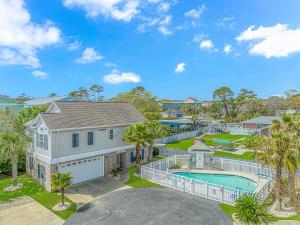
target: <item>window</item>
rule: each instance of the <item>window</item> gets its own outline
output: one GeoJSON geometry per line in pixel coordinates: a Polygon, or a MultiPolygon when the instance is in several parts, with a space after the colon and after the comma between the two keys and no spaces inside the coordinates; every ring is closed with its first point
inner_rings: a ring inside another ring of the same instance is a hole
{"type": "Polygon", "coordinates": [[[141,159],[144,160],[144,149],[142,149],[141,154],[141,159]]]}
{"type": "Polygon", "coordinates": [[[135,162],[136,158],[135,154],[133,153],[135,152],[131,152],[130,155],[130,163],[131,163],[135,162]]]}
{"type": "Polygon", "coordinates": [[[39,164],[38,165],[38,179],[45,180],[45,167],[39,164]]]}
{"type": "Polygon", "coordinates": [[[34,170],[34,162],[33,157],[29,157],[29,166],[30,170],[34,170]]]}
{"type": "Polygon", "coordinates": [[[75,148],[79,147],[79,134],[77,133],[73,134],[72,135],[72,147],[75,148]]]}
{"type": "Polygon", "coordinates": [[[93,133],[94,132],[88,132],[88,145],[93,145],[93,135],[94,137],[93,133]]]}
{"type": "Polygon", "coordinates": [[[109,132],[109,136],[110,140],[112,140],[114,135],[113,130],[110,130],[109,132]]]}
{"type": "Polygon", "coordinates": [[[44,148],[42,149],[48,150],[48,135],[37,133],[36,136],[36,146],[40,148],[44,148]]]}

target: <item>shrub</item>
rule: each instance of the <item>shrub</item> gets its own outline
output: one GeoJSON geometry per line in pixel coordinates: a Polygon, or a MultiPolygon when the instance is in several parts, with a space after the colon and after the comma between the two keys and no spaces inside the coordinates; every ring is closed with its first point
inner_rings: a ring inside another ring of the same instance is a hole
{"type": "MultiPolygon", "coordinates": [[[[11,162],[10,158],[0,157],[0,174],[9,175],[9,176],[12,175],[12,169],[11,162]]],[[[24,173],[26,170],[26,154],[25,152],[21,152],[19,155],[18,168],[18,172],[24,173]]]]}
{"type": "Polygon", "coordinates": [[[159,148],[157,147],[153,147],[153,157],[159,156],[159,148]]]}
{"type": "Polygon", "coordinates": [[[177,164],[176,164],[172,166],[171,165],[170,169],[181,169],[181,166],[177,164]]]}
{"type": "Polygon", "coordinates": [[[250,194],[252,195],[244,195],[236,200],[235,209],[236,209],[236,213],[235,215],[237,219],[241,222],[246,225],[254,225],[269,224],[273,222],[273,216],[270,214],[268,212],[265,205],[263,205],[262,201],[254,194],[250,194]]]}

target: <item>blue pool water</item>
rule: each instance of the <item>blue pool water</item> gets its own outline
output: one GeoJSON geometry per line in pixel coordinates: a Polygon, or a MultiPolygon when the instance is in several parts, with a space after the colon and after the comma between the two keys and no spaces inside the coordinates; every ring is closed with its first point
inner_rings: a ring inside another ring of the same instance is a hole
{"type": "Polygon", "coordinates": [[[242,191],[253,192],[257,189],[257,184],[252,180],[244,177],[232,175],[222,174],[217,174],[197,173],[188,173],[176,172],[178,173],[173,173],[177,175],[195,179],[202,181],[207,182],[214,184],[221,185],[225,187],[237,189],[241,189],[242,191]]]}

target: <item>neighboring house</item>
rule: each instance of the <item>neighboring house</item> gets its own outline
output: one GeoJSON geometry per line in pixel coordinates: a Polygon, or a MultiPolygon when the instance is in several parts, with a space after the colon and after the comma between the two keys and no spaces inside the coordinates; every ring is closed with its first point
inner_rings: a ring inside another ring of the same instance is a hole
{"type": "Polygon", "coordinates": [[[29,107],[33,106],[48,105],[55,101],[61,101],[68,102],[81,101],[80,98],[76,97],[68,96],[53,96],[55,97],[50,97],[36,98],[26,101],[25,104],[29,107]]]}
{"type": "Polygon", "coordinates": [[[281,117],[279,116],[262,116],[255,118],[241,122],[239,126],[233,126],[229,128],[231,134],[242,134],[246,135],[253,134],[264,134],[268,133],[268,129],[272,123],[273,120],[281,120],[281,117]]]}
{"type": "Polygon", "coordinates": [[[6,111],[10,109],[11,109],[14,115],[16,115],[23,109],[25,105],[22,103],[20,103],[6,97],[0,96],[0,110],[6,111]]]}
{"type": "Polygon", "coordinates": [[[270,126],[271,125],[273,120],[281,120],[281,117],[277,116],[261,116],[256,118],[255,118],[241,122],[241,127],[244,129],[255,129],[253,130],[265,128],[270,126]]]}
{"type": "Polygon", "coordinates": [[[181,109],[183,105],[190,105],[192,107],[200,106],[202,104],[197,99],[190,97],[183,101],[166,102],[163,102],[161,103],[163,111],[173,110],[177,110],[181,109]]]}
{"type": "MultiPolygon", "coordinates": [[[[56,172],[71,172],[73,178],[72,182],[75,184],[110,174],[113,169],[127,169],[135,164],[135,146],[127,143],[123,141],[123,135],[126,129],[129,125],[146,121],[143,115],[139,112],[129,103],[107,103],[85,102],[52,102],[46,113],[40,113],[30,125],[27,124],[27,132],[32,136],[33,140],[32,147],[28,149],[27,156],[27,171],[33,177],[46,187],[47,190],[51,190],[51,175],[56,172]]],[[[147,151],[143,149],[141,153],[142,160],[147,158],[147,151]]]]}
{"type": "Polygon", "coordinates": [[[179,130],[191,128],[191,127],[193,124],[193,122],[191,120],[187,119],[180,119],[176,120],[161,120],[159,121],[161,124],[169,126],[170,130],[178,131],[179,130]]]}

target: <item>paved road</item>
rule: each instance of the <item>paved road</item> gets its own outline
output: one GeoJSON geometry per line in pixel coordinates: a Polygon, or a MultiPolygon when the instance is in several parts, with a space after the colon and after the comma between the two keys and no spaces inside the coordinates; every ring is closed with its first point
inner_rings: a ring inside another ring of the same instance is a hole
{"type": "Polygon", "coordinates": [[[231,221],[221,209],[219,208],[218,203],[210,201],[184,193],[179,192],[168,188],[134,188],[120,191],[116,191],[94,199],[92,202],[84,206],[65,223],[65,225],[232,225],[231,221]]]}

